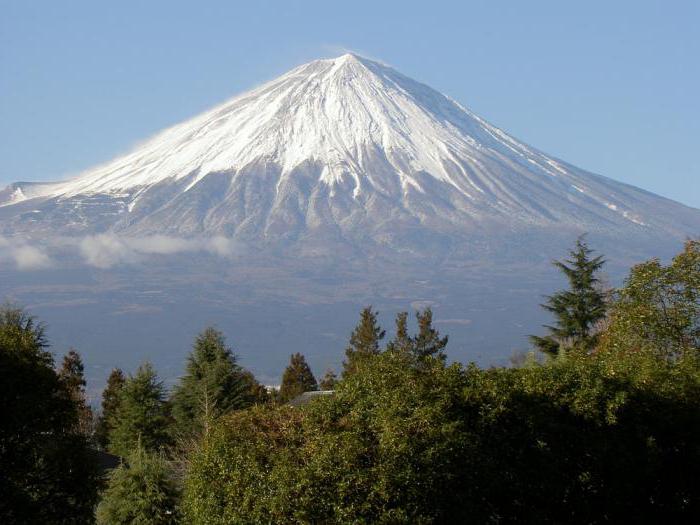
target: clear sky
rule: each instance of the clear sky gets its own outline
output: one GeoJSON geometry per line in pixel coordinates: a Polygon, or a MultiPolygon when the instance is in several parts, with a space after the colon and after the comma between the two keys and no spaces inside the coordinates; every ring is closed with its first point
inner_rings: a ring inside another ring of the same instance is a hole
{"type": "Polygon", "coordinates": [[[150,135],[311,59],[335,56],[349,50],[380,60],[458,100],[481,116],[537,148],[586,169],[626,182],[700,208],[700,1],[560,1],[357,1],[144,1],[0,1],[0,182],[61,179],[121,153],[150,135]]]}

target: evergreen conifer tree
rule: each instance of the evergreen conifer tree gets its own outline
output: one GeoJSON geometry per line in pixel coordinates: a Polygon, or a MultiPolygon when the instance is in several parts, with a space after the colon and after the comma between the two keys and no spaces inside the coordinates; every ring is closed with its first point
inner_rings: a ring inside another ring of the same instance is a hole
{"type": "Polygon", "coordinates": [[[81,356],[75,349],[71,349],[63,358],[62,365],[58,372],[58,378],[64,386],[68,395],[75,405],[78,412],[78,417],[77,428],[80,433],[86,436],[91,436],[93,428],[93,417],[92,412],[87,402],[85,393],[86,381],[84,375],[84,365],[81,356]]]}
{"type": "Polygon", "coordinates": [[[399,312],[396,317],[395,323],[396,325],[396,334],[394,338],[387,346],[387,350],[408,353],[413,351],[413,341],[408,332],[407,324],[408,312],[399,312]]]}
{"type": "Polygon", "coordinates": [[[334,390],[338,381],[337,375],[334,370],[329,368],[326,371],[324,375],[319,382],[319,386],[320,390],[328,391],[330,390],[334,390]]]}
{"type": "Polygon", "coordinates": [[[48,352],[43,327],[21,309],[5,305],[0,311],[0,523],[91,523],[98,481],[97,466],[88,448],[85,436],[77,431],[78,409],[54,369],[52,355],[48,352]]]}
{"type": "Polygon", "coordinates": [[[102,394],[101,413],[97,421],[95,432],[97,442],[104,448],[107,448],[109,434],[114,426],[117,409],[119,404],[120,394],[126,380],[123,371],[118,368],[114,368],[109,375],[106,386],[102,394]]]}
{"type": "Polygon", "coordinates": [[[119,401],[114,420],[113,427],[110,433],[108,450],[113,453],[125,457],[140,443],[142,447],[148,451],[157,450],[168,443],[168,419],[164,388],[150,363],[145,363],[139,367],[136,373],[127,379],[119,395],[119,401]]]}
{"type": "Polygon", "coordinates": [[[210,421],[222,414],[237,409],[245,408],[261,400],[264,395],[260,386],[251,373],[242,369],[237,363],[236,357],[226,345],[224,334],[210,326],[197,336],[187,362],[186,372],[175,389],[171,399],[175,429],[180,437],[192,437],[203,431],[210,421]]]}
{"type": "Polygon", "coordinates": [[[167,461],[160,452],[149,452],[137,445],[125,462],[111,472],[106,490],[96,512],[97,524],[102,525],[124,525],[133,524],[166,525],[178,523],[177,505],[179,494],[167,461]]]}
{"type": "Polygon", "coordinates": [[[265,385],[261,384],[249,370],[243,369],[242,372],[243,380],[246,385],[245,400],[245,407],[256,404],[263,404],[267,403],[271,400],[270,395],[265,385]]]}
{"type": "Polygon", "coordinates": [[[445,359],[444,349],[449,341],[447,336],[441,338],[439,333],[432,325],[432,311],[430,307],[426,307],[422,312],[416,312],[416,316],[418,324],[418,333],[414,339],[413,344],[413,350],[417,358],[435,357],[441,359],[445,359]]]}
{"type": "Polygon", "coordinates": [[[280,401],[286,402],[291,400],[305,392],[318,390],[318,384],[311,370],[304,357],[301,353],[296,353],[290,356],[290,363],[283,373],[282,382],[280,388],[280,401]]]}
{"type": "Polygon", "coordinates": [[[373,311],[371,305],[362,310],[359,323],[353,331],[350,338],[349,345],[345,352],[346,356],[346,361],[342,364],[344,365],[343,376],[352,373],[361,361],[369,357],[380,353],[380,342],[385,335],[385,331],[379,326],[377,318],[377,313],[373,311]]]}
{"type": "Polygon", "coordinates": [[[606,294],[600,289],[597,275],[605,262],[603,256],[592,257],[593,252],[588,246],[583,235],[577,239],[575,247],[570,252],[570,258],[552,263],[565,275],[569,283],[569,289],[560,291],[548,297],[546,303],[541,306],[555,316],[555,326],[544,325],[549,332],[545,337],[530,336],[531,342],[543,353],[553,356],[557,355],[562,347],[578,347],[590,350],[596,344],[597,336],[594,332],[595,324],[604,318],[606,313],[606,294]]]}

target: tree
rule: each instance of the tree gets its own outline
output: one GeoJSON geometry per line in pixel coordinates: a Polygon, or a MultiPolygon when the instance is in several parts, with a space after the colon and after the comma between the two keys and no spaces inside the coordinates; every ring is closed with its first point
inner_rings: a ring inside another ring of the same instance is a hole
{"type": "Polygon", "coordinates": [[[413,352],[414,346],[413,339],[409,336],[407,324],[408,312],[399,312],[396,317],[395,323],[396,327],[396,333],[395,337],[387,346],[387,350],[408,353],[413,352]]]}
{"type": "Polygon", "coordinates": [[[97,523],[101,525],[140,524],[166,525],[178,523],[178,512],[177,505],[179,497],[178,491],[168,464],[162,453],[151,453],[138,446],[124,462],[111,472],[106,490],[96,512],[97,523]]]}
{"type": "Polygon", "coordinates": [[[676,357],[686,351],[697,351],[700,347],[700,241],[687,241],[682,252],[674,257],[670,265],[664,265],[656,258],[633,267],[623,286],[615,295],[615,299],[610,309],[609,326],[602,335],[602,348],[613,350],[636,350],[647,348],[668,357],[676,357]]]}
{"type": "Polygon", "coordinates": [[[280,388],[280,398],[283,403],[291,400],[305,392],[318,390],[318,384],[311,370],[304,357],[301,353],[296,353],[290,356],[290,363],[284,371],[280,388]]]}
{"type": "Polygon", "coordinates": [[[338,382],[337,375],[334,370],[329,368],[326,371],[323,376],[319,382],[319,386],[320,390],[329,391],[334,390],[338,382]]]}
{"type": "Polygon", "coordinates": [[[114,427],[116,415],[119,403],[119,397],[126,380],[123,371],[118,368],[114,368],[109,375],[106,386],[102,394],[101,413],[97,421],[95,433],[97,442],[104,448],[107,448],[110,433],[114,427]]]}
{"type": "Polygon", "coordinates": [[[565,358],[527,367],[479,369],[427,359],[415,366],[415,355],[386,351],[342,381],[332,396],[325,396],[301,410],[286,406],[262,406],[221,417],[190,458],[183,500],[187,523],[565,523],[695,523],[700,507],[700,485],[696,482],[700,459],[697,443],[700,427],[700,356],[690,351],[673,360],[661,359],[650,351],[571,353],[565,358]]]}
{"type": "Polygon", "coordinates": [[[201,432],[211,420],[224,413],[247,407],[263,398],[261,387],[250,372],[243,370],[237,363],[236,357],[226,345],[224,334],[210,326],[197,336],[187,361],[186,372],[174,390],[171,400],[176,433],[183,437],[192,437],[201,432]]]}
{"type": "Polygon", "coordinates": [[[377,318],[377,313],[373,311],[371,305],[362,310],[359,323],[353,331],[350,338],[349,345],[345,352],[346,356],[346,360],[344,364],[343,377],[354,372],[360,362],[367,358],[380,353],[380,342],[385,335],[385,331],[379,326],[377,318]]]}
{"type": "Polygon", "coordinates": [[[574,249],[570,251],[570,258],[563,261],[554,261],[554,265],[564,274],[569,283],[569,289],[558,292],[548,297],[546,303],[541,306],[555,316],[555,326],[545,325],[550,334],[543,337],[537,336],[530,336],[531,341],[537,349],[551,356],[557,355],[562,347],[579,347],[590,351],[594,347],[598,338],[595,329],[596,324],[604,318],[606,313],[606,295],[600,288],[597,275],[605,262],[602,256],[591,257],[593,252],[588,246],[583,235],[577,239],[574,249]]]}
{"type": "Polygon", "coordinates": [[[168,443],[169,434],[168,430],[169,420],[167,413],[164,388],[150,363],[145,363],[139,367],[136,373],[127,379],[119,395],[119,401],[112,429],[109,436],[109,451],[126,458],[139,443],[146,451],[156,451],[168,443]]]}
{"type": "Polygon", "coordinates": [[[247,391],[245,392],[246,406],[257,404],[264,404],[271,401],[271,397],[266,386],[260,383],[249,370],[242,370],[243,382],[247,385],[247,391]]]}
{"type": "Polygon", "coordinates": [[[416,312],[418,327],[418,333],[413,342],[413,352],[420,360],[429,357],[435,357],[442,360],[445,359],[444,349],[448,342],[448,335],[441,338],[439,333],[432,325],[432,311],[430,307],[426,307],[423,312],[416,312]]]}
{"type": "Polygon", "coordinates": [[[64,386],[68,394],[78,410],[78,431],[86,436],[91,436],[93,429],[93,417],[92,412],[87,402],[85,393],[86,381],[84,375],[84,365],[81,356],[75,349],[71,349],[63,358],[62,365],[58,372],[58,377],[64,386]]]}
{"type": "Polygon", "coordinates": [[[78,408],[54,370],[52,356],[47,350],[48,345],[42,325],[20,308],[5,306],[0,309],[0,523],[90,523],[99,485],[95,461],[88,448],[85,436],[77,432],[78,408]]]}

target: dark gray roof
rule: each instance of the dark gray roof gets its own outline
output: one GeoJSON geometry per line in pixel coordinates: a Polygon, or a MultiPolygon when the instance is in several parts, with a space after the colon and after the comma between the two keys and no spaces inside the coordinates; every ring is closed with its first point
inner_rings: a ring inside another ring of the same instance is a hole
{"type": "Polygon", "coordinates": [[[318,391],[312,391],[304,392],[287,403],[292,406],[302,406],[307,404],[314,399],[323,396],[335,394],[333,390],[326,390],[324,391],[320,390],[318,391]]]}

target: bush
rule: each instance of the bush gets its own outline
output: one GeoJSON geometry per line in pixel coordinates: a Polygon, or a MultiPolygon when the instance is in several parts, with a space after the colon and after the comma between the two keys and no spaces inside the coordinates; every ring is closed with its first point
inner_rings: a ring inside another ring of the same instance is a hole
{"type": "Polygon", "coordinates": [[[405,353],[385,352],[339,383],[335,395],[316,400],[306,407],[260,407],[222,419],[194,455],[185,484],[184,506],[188,523],[351,523],[449,523],[454,521],[568,523],[684,521],[697,514],[700,495],[695,479],[700,471],[700,363],[692,353],[670,362],[651,352],[568,354],[547,364],[515,369],[481,370],[475,367],[445,366],[439,359],[417,360],[405,353]]]}

